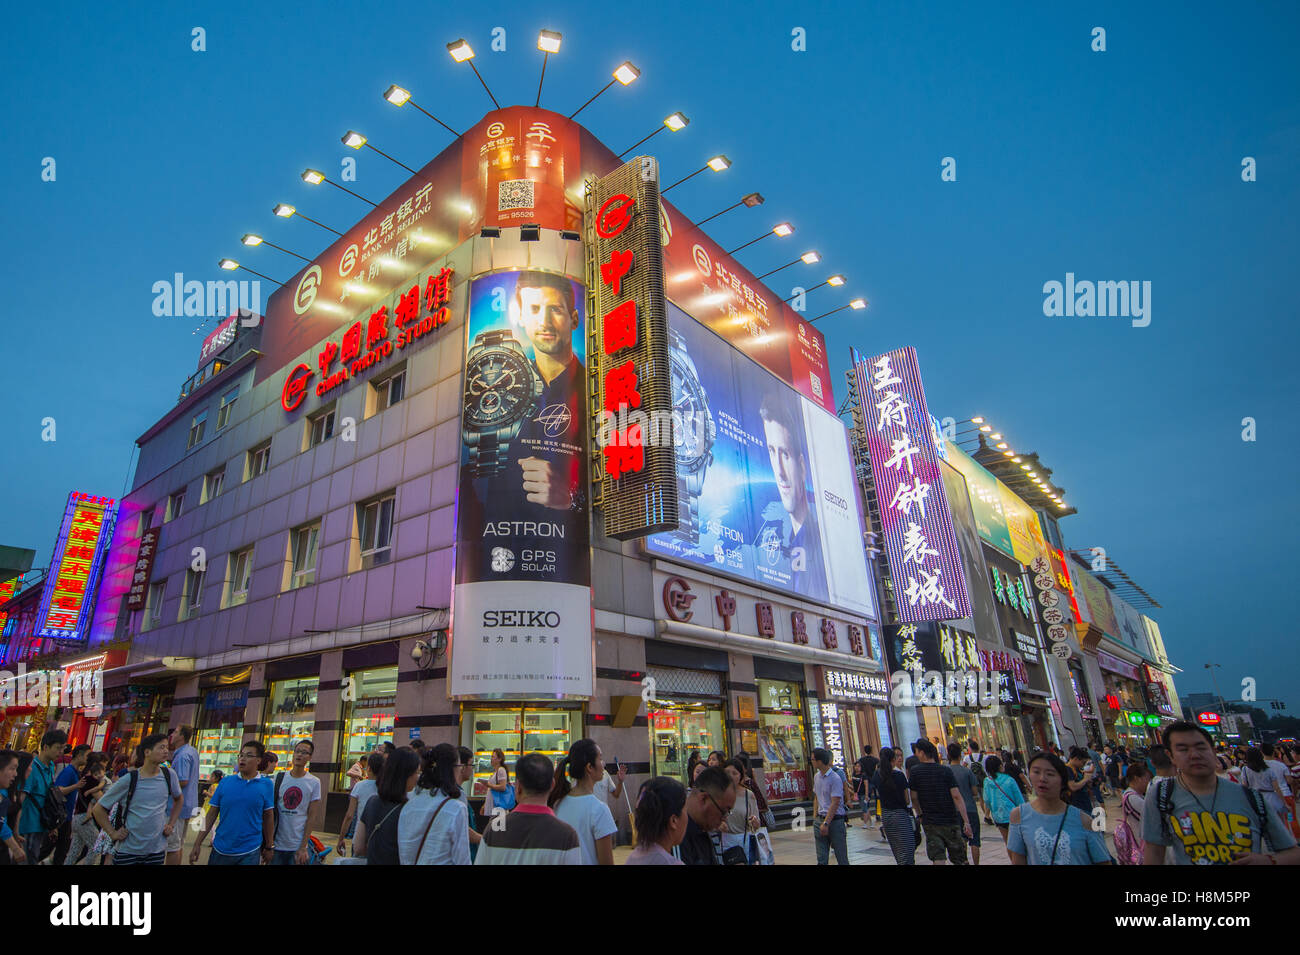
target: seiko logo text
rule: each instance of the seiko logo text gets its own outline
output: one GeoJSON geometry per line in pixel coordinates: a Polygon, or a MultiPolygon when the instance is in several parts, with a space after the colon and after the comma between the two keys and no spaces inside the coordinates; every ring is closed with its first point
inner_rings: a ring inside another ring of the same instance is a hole
{"type": "Polygon", "coordinates": [[[483,627],[523,627],[556,629],[560,626],[561,618],[557,612],[551,611],[519,610],[491,610],[483,612],[483,627]]]}

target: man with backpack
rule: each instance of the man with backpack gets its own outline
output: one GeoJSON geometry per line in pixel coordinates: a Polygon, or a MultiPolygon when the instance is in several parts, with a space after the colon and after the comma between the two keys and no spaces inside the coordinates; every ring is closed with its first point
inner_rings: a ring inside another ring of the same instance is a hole
{"type": "Polygon", "coordinates": [[[23,795],[18,834],[23,841],[28,864],[37,864],[54,849],[58,832],[66,816],[64,801],[69,791],[55,785],[56,761],[62,756],[67,739],[66,731],[56,729],[48,731],[42,736],[39,748],[22,789],[23,795]]]}
{"type": "Polygon", "coordinates": [[[274,778],[274,812],[276,824],[272,865],[305,865],[309,862],[308,840],[313,829],[320,824],[321,795],[322,790],[319,779],[306,770],[314,751],[314,745],[310,739],[303,739],[294,746],[290,772],[279,771],[274,778]]]}
{"type": "Polygon", "coordinates": [[[139,748],[141,767],[130,770],[112,784],[91,810],[96,821],[117,846],[113,859],[113,865],[164,865],[168,840],[179,823],[183,800],[180,783],[175,774],[162,764],[170,754],[166,734],[156,733],[145,737],[139,748]],[[110,818],[109,806],[114,809],[110,818]]]}
{"type": "Polygon", "coordinates": [[[1218,776],[1212,738],[1205,729],[1184,720],[1169,725],[1163,732],[1163,741],[1178,771],[1178,776],[1159,780],[1149,786],[1141,815],[1145,865],[1164,865],[1167,848],[1172,848],[1176,865],[1300,865],[1300,846],[1259,794],[1218,776]]]}

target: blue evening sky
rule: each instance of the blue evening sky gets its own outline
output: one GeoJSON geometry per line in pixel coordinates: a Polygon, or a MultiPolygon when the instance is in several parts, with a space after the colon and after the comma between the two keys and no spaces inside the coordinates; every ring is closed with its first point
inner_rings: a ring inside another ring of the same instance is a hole
{"type": "MultiPolygon", "coordinates": [[[[701,175],[672,194],[682,210],[700,219],[758,189],[768,203],[732,212],[706,227],[727,248],[787,218],[796,236],[762,241],[740,256],[758,274],[815,247],[824,264],[780,274],[812,283],[840,270],[849,286],[812,293],[811,315],[865,294],[872,308],[824,321],[841,400],[849,345],[870,352],[915,345],[935,415],[985,415],[1019,449],[1038,451],[1080,513],[1062,522],[1070,546],[1100,546],[1164,605],[1156,612],[1183,692],[1211,689],[1203,663],[1217,661],[1225,696],[1256,676],[1259,696],[1299,701],[1300,660],[1286,632],[1297,505],[1291,486],[1297,454],[1294,285],[1300,124],[1296,5],[658,3],[644,18],[603,3],[555,3],[544,21],[527,4],[228,2],[217,4],[25,4],[8,11],[0,46],[6,145],[0,156],[7,311],[4,355],[0,542],[34,548],[45,565],[69,489],[121,496],[134,440],[170,407],[198,357],[197,320],[153,316],[151,285],[180,271],[188,280],[222,278],[215,262],[227,254],[280,279],[294,273],[296,259],[238,245],[246,230],[311,256],[327,245],[329,233],[269,214],[278,200],[342,229],[367,211],[359,201],[297,178],[306,165],[338,172],[343,131],[354,127],[409,165],[419,166],[449,143],[443,128],[379,97],[391,82],[410,88],[421,105],[463,130],[492,106],[467,66],[453,64],[443,45],[463,35],[477,48],[477,64],[503,105],[534,102],[539,67],[538,28],[561,30],[565,46],[549,63],[542,105],[570,113],[626,58],[644,70],[636,84],[609,90],[579,118],[617,151],[635,142],[672,110],[684,110],[692,125],[652,141],[670,181],[722,151],[735,162],[727,173],[701,175]],[[1070,272],[1080,279],[1151,281],[1152,320],[1044,317],[1042,285],[1070,272]],[[942,157],[957,159],[957,182],[940,181],[942,157]],[[1244,156],[1258,160],[1258,182],[1241,181],[1244,156]],[[57,419],[57,441],[41,442],[41,419],[57,419]],[[491,52],[491,29],[505,27],[507,51],[491,52]],[[1106,28],[1106,53],[1090,50],[1093,27],[1106,28]],[[190,50],[194,26],[206,28],[206,53],[190,50]],[[41,182],[41,160],[56,159],[57,181],[41,182]],[[807,52],[791,51],[793,28],[805,28],[807,52]],[[1258,441],[1242,441],[1242,420],[1257,421],[1258,441]]],[[[400,183],[402,171],[368,152],[360,156],[357,190],[376,199],[400,183]]]]}

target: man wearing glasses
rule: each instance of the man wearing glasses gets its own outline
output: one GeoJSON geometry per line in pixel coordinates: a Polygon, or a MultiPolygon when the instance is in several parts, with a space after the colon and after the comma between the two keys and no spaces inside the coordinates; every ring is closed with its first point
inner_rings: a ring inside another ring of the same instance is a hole
{"type": "Polygon", "coordinates": [[[700,773],[686,800],[687,819],[686,832],[680,847],[681,861],[686,865],[721,865],[720,841],[713,837],[721,829],[728,814],[734,806],[737,795],[735,784],[721,767],[708,767],[700,773]]]}
{"type": "Polygon", "coordinates": [[[202,846],[220,815],[221,825],[214,839],[208,865],[258,865],[264,854],[270,859],[275,831],[273,781],[259,774],[259,765],[265,754],[264,746],[255,740],[242,744],[238,761],[238,773],[225,775],[211,797],[203,828],[190,854],[190,864],[197,864],[202,846]]]}

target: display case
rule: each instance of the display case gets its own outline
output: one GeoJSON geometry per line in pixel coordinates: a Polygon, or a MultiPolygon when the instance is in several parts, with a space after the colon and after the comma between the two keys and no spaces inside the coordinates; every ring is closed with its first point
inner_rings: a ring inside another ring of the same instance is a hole
{"type": "Polygon", "coordinates": [[[725,750],[722,705],[699,702],[687,702],[659,699],[648,705],[648,720],[651,732],[652,766],[653,774],[674,777],[689,785],[685,775],[690,753],[698,751],[702,760],[713,750],[725,750]]]}
{"type": "Polygon", "coordinates": [[[340,735],[340,767],[334,788],[345,791],[351,787],[346,774],[348,769],[374,751],[376,747],[385,742],[393,742],[396,713],[397,666],[355,672],[348,675],[355,698],[344,703],[343,729],[340,735]]]}
{"type": "Polygon", "coordinates": [[[491,757],[494,749],[503,750],[507,768],[513,780],[515,762],[523,753],[540,752],[556,763],[565,756],[573,740],[574,717],[580,717],[580,711],[522,706],[513,708],[465,708],[462,713],[462,743],[473,752],[473,778],[469,795],[482,798],[488,793],[487,784],[492,776],[491,757]]]}
{"type": "Polygon", "coordinates": [[[243,736],[243,723],[224,723],[214,727],[202,728],[197,731],[197,747],[199,754],[199,771],[201,777],[208,777],[214,769],[220,769],[226,775],[239,772],[237,763],[243,736]]]}
{"type": "Polygon", "coordinates": [[[268,753],[274,753],[278,758],[278,768],[287,770],[291,762],[294,744],[304,739],[310,739],[313,733],[315,720],[315,707],[319,677],[312,677],[275,682],[271,685],[270,708],[265,720],[266,730],[264,744],[268,753]]]}

